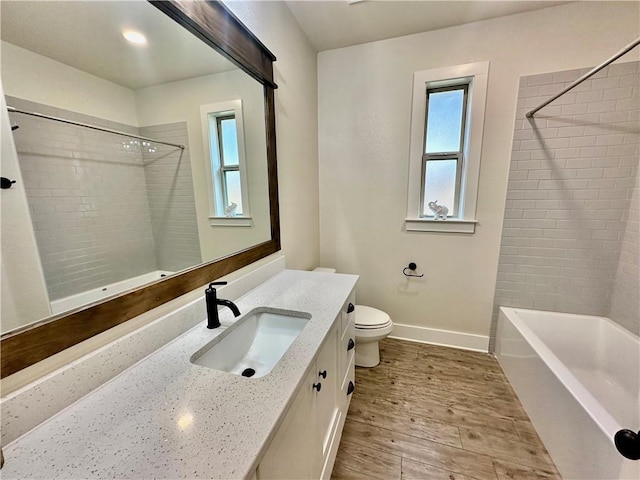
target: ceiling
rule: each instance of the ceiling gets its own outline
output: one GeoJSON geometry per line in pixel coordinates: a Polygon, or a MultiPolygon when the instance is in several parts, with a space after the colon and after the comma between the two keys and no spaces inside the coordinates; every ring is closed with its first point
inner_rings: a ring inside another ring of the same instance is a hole
{"type": "Polygon", "coordinates": [[[139,88],[237,69],[234,65],[161,12],[145,1],[15,1],[1,0],[1,39],[131,89],[139,88]],[[149,39],[145,46],[132,45],[121,36],[124,29],[133,29],[141,32],[149,39]]]}
{"type": "MultiPolygon", "coordinates": [[[[234,65],[145,1],[22,1],[1,0],[0,4],[1,36],[3,40],[129,88],[133,89],[237,69],[234,65]],[[133,45],[122,38],[122,29],[137,29],[148,37],[148,44],[142,47],[133,45]]],[[[345,0],[309,0],[305,1],[287,1],[286,3],[316,50],[321,51],[443,28],[486,19],[568,3],[564,1],[411,1],[397,0],[349,2],[345,0]]]]}
{"type": "Polygon", "coordinates": [[[319,0],[296,1],[288,0],[287,4],[316,51],[322,51],[454,26],[507,15],[550,7],[569,2],[565,1],[530,1],[526,0],[512,1],[415,1],[394,0],[350,2],[346,0],[323,1],[319,0]]]}

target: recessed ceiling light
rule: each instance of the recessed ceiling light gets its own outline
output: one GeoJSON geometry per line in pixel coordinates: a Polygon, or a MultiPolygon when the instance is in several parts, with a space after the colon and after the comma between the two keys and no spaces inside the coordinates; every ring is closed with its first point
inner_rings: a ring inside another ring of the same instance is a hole
{"type": "Polygon", "coordinates": [[[137,44],[146,44],[147,42],[146,38],[142,33],[135,31],[128,30],[130,31],[124,31],[123,33],[123,37],[130,42],[137,44]]]}

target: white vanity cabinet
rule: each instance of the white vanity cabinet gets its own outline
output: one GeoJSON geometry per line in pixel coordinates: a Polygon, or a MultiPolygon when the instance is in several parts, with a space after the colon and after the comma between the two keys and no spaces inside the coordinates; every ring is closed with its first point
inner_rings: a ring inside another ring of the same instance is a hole
{"type": "Polygon", "coordinates": [[[277,479],[326,479],[330,478],[349,405],[350,396],[355,386],[354,366],[355,352],[355,322],[353,310],[349,305],[354,305],[354,295],[352,291],[340,314],[334,322],[305,378],[300,387],[291,406],[259,464],[256,475],[258,480],[277,479]]]}
{"type": "MultiPolygon", "coordinates": [[[[215,345],[240,329],[230,310],[224,309],[220,314],[226,329],[207,329],[204,321],[205,299],[198,291],[198,297],[115,342],[3,399],[3,419],[23,417],[24,409],[49,412],[47,405],[52,400],[65,407],[40,424],[30,425],[29,431],[19,432],[21,425],[3,424],[3,434],[13,433],[12,441],[3,447],[5,461],[1,478],[91,478],[98,470],[113,479],[154,478],[161,469],[166,478],[180,478],[187,471],[192,478],[215,479],[328,479],[331,475],[342,433],[354,380],[354,314],[348,306],[354,303],[353,290],[358,279],[354,275],[282,270],[237,300],[239,311],[248,313],[262,309],[306,313],[310,318],[270,373],[260,377],[248,379],[191,362],[195,353],[215,345]],[[165,338],[166,329],[173,331],[187,329],[168,343],[100,386],[91,379],[102,374],[99,366],[139,348],[139,344],[165,338]],[[77,383],[89,382],[94,390],[81,399],[68,397],[61,374],[77,383]],[[184,448],[178,457],[173,448],[166,448],[167,432],[176,432],[176,421],[180,422],[179,442],[184,448]],[[105,443],[114,442],[129,454],[115,462],[104,454],[105,443]],[[181,418],[193,416],[197,421],[181,423],[181,418]],[[203,453],[203,445],[215,446],[203,453]],[[161,390],[163,401],[156,401],[161,390]]],[[[276,342],[281,333],[273,331],[276,342]]]]}
{"type": "Polygon", "coordinates": [[[317,434],[316,409],[317,402],[316,391],[313,387],[316,383],[317,372],[313,369],[307,375],[284,419],[257,468],[257,480],[296,480],[317,478],[320,467],[320,452],[317,434]]]}

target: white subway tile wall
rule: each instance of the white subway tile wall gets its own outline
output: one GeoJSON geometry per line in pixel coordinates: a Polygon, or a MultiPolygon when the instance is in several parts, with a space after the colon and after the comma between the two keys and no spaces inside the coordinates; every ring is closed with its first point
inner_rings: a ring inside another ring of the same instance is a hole
{"type": "MultiPolygon", "coordinates": [[[[20,126],[14,135],[20,163],[50,299],[54,300],[159,269],[158,265],[145,164],[154,162],[144,159],[139,147],[128,138],[16,113],[11,113],[11,122],[20,126]]],[[[138,128],[7,96],[7,103],[14,107],[139,135],[138,128]]],[[[191,191],[192,222],[195,228],[195,207],[191,191]]],[[[180,162],[190,164],[188,152],[180,162]]],[[[171,198],[171,191],[164,191],[165,201],[171,198]]],[[[182,128],[186,145],[186,122],[182,128]]],[[[166,152],[165,148],[158,148],[157,152],[166,152]]]]}
{"type": "Polygon", "coordinates": [[[172,143],[186,146],[184,152],[179,149],[154,143],[155,152],[151,153],[148,149],[142,148],[142,154],[155,248],[156,262],[158,270],[178,271],[202,262],[197,223],[194,192],[188,141],[187,122],[144,127],[140,127],[140,135],[172,143]]]}
{"type": "Polygon", "coordinates": [[[640,61],[611,65],[537,113],[533,119],[525,119],[526,112],[540,104],[589,70],[585,69],[521,77],[516,119],[491,332],[491,350],[495,336],[498,306],[507,306],[583,314],[608,316],[633,332],[640,333],[640,318],[638,312],[638,216],[637,185],[640,150],[640,61]]]}
{"type": "Polygon", "coordinates": [[[636,181],[630,207],[625,218],[626,223],[617,270],[615,274],[613,292],[608,316],[630,330],[640,334],[640,281],[640,177],[636,176],[636,181]]]}

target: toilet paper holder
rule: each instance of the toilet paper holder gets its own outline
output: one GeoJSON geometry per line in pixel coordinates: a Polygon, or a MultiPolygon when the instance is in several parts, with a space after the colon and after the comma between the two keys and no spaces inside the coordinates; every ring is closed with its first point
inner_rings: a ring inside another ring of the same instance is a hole
{"type": "Polygon", "coordinates": [[[420,274],[420,275],[417,274],[407,273],[407,270],[411,271],[415,271],[417,267],[417,264],[413,262],[410,262],[407,267],[406,266],[403,270],[403,274],[407,277],[417,277],[419,278],[424,276],[424,274],[420,274]]]}

